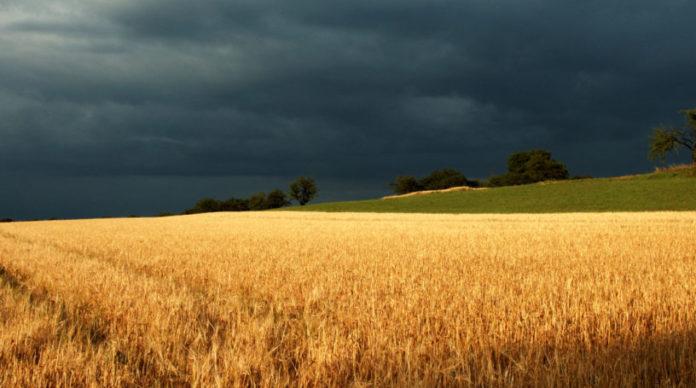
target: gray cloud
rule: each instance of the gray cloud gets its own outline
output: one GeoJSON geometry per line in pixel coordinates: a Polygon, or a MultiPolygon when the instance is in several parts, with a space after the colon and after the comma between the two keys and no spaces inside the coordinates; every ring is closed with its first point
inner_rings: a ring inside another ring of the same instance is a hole
{"type": "MultiPolygon", "coordinates": [[[[421,174],[435,167],[456,166],[469,176],[482,177],[503,170],[506,153],[531,147],[547,147],[579,174],[607,175],[647,170],[645,142],[652,125],[676,120],[675,110],[696,105],[692,87],[696,82],[696,56],[690,48],[695,37],[691,21],[696,5],[686,0],[646,1],[432,1],[419,0],[330,2],[313,0],[285,1],[262,0],[226,1],[145,0],[93,1],[2,0],[0,10],[0,174],[91,176],[104,180],[117,176],[284,177],[306,174],[360,186],[376,194],[386,189],[377,183],[399,173],[421,174]]],[[[4,202],[0,210],[12,208],[4,202]]]]}

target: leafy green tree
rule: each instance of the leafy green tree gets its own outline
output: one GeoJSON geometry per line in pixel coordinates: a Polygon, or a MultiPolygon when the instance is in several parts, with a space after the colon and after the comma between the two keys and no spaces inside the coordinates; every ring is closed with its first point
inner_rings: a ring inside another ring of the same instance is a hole
{"type": "Polygon", "coordinates": [[[395,194],[400,195],[423,190],[422,186],[416,178],[412,176],[397,176],[390,186],[395,194]]]}
{"type": "Polygon", "coordinates": [[[315,182],[312,178],[306,177],[300,177],[290,184],[290,197],[298,201],[301,206],[303,206],[312,200],[318,194],[318,189],[315,182]]]}
{"type": "Polygon", "coordinates": [[[531,150],[511,154],[508,159],[508,172],[504,175],[493,177],[489,180],[489,186],[500,186],[519,185],[532,183],[549,180],[562,180],[570,178],[566,166],[562,163],[553,159],[550,152],[543,150],[531,150]]]}
{"type": "Polygon", "coordinates": [[[266,198],[266,194],[262,192],[260,192],[251,196],[248,201],[248,205],[250,210],[265,210],[267,201],[266,198]]]}
{"type": "Polygon", "coordinates": [[[281,208],[290,205],[290,201],[288,199],[286,193],[278,189],[277,189],[270,192],[266,197],[266,203],[265,205],[266,209],[272,209],[281,208]]]}
{"type": "Polygon", "coordinates": [[[649,155],[652,160],[664,160],[667,153],[680,150],[678,148],[685,148],[691,153],[692,163],[696,165],[696,108],[681,111],[685,118],[686,123],[685,127],[677,128],[661,126],[654,128],[650,143],[650,150],[649,155]]]}

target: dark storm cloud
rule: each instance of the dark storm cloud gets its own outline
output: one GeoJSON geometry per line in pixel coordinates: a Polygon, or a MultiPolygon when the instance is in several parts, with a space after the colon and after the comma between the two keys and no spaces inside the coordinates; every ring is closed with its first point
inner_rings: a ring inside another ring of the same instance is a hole
{"type": "Polygon", "coordinates": [[[675,110],[695,105],[696,55],[691,48],[696,37],[692,24],[696,3],[687,0],[639,1],[482,1],[273,1],[267,0],[223,1],[146,0],[142,1],[0,0],[0,166],[5,172],[73,176],[288,176],[308,174],[365,184],[400,173],[422,173],[435,167],[452,166],[479,178],[502,170],[507,152],[533,147],[547,147],[579,174],[607,175],[648,169],[645,144],[651,125],[676,120],[675,110]]]}

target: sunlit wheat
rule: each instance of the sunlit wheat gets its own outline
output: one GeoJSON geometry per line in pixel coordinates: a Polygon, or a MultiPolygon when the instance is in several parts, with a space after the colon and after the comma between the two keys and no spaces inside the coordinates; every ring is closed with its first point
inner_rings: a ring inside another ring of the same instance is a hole
{"type": "Polygon", "coordinates": [[[400,215],[252,212],[211,214],[182,217],[0,224],[0,386],[150,385],[241,386],[314,385],[372,385],[427,386],[438,385],[696,385],[696,213],[576,214],[550,215],[400,215]]]}

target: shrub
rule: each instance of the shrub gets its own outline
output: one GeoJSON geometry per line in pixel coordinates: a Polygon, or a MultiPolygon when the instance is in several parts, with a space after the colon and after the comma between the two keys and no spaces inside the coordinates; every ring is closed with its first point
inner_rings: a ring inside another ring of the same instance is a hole
{"type": "Polygon", "coordinates": [[[250,210],[265,210],[266,208],[266,194],[262,192],[260,192],[251,196],[248,201],[248,205],[250,210]]]}
{"type": "Polygon", "coordinates": [[[445,169],[437,170],[433,171],[430,175],[420,180],[420,186],[425,190],[438,190],[461,186],[468,186],[469,182],[463,174],[454,169],[447,168],[445,169]]]}
{"type": "Polygon", "coordinates": [[[272,191],[267,195],[265,203],[265,209],[272,209],[281,208],[290,205],[290,201],[288,199],[287,195],[282,191],[278,189],[272,191]]]}
{"type": "Polygon", "coordinates": [[[402,194],[406,194],[412,192],[424,190],[416,178],[412,176],[397,176],[394,182],[390,183],[390,186],[395,194],[399,195],[402,194]]]}
{"type": "Polygon", "coordinates": [[[221,205],[221,211],[245,211],[249,210],[249,201],[246,199],[241,199],[232,197],[225,201],[221,205]]]}
{"type": "Polygon", "coordinates": [[[221,203],[217,199],[209,198],[203,198],[197,202],[193,209],[197,210],[201,213],[213,212],[220,211],[221,203]]]}

